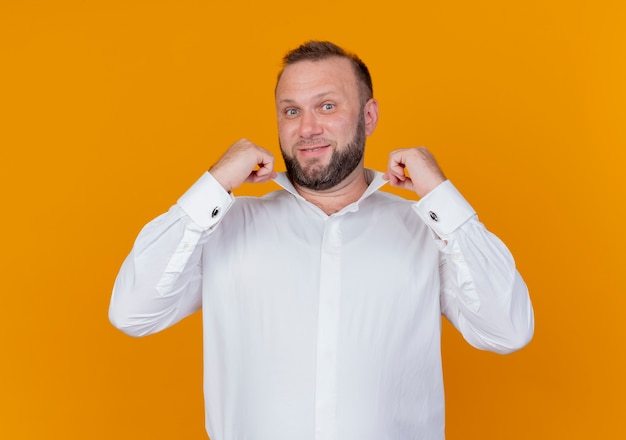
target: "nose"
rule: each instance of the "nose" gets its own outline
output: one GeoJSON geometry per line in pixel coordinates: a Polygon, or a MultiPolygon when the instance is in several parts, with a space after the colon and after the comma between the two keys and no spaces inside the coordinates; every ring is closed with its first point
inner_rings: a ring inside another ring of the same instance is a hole
{"type": "Polygon", "coordinates": [[[298,133],[301,138],[309,138],[323,134],[323,128],[320,120],[318,115],[313,112],[305,112],[301,115],[299,128],[298,133]]]}

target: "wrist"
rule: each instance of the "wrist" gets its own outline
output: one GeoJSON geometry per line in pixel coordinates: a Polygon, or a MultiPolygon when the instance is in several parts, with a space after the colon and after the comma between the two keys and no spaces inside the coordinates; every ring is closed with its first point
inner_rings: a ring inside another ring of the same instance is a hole
{"type": "Polygon", "coordinates": [[[219,169],[219,167],[213,166],[212,166],[208,171],[212,176],[224,189],[224,190],[230,194],[232,191],[232,186],[228,180],[226,176],[222,175],[222,174],[219,169]]]}

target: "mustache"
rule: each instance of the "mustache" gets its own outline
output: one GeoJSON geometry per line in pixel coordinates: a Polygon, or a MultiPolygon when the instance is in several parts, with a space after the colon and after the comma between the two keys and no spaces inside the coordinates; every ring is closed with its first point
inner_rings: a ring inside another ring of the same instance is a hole
{"type": "Polygon", "coordinates": [[[303,139],[299,141],[294,145],[297,147],[307,147],[311,146],[328,145],[332,143],[327,139],[322,137],[316,137],[318,138],[304,139],[303,139]]]}

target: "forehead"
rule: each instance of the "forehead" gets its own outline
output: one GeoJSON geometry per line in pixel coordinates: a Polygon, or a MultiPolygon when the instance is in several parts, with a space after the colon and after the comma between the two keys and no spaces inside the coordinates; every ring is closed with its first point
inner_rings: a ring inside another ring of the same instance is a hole
{"type": "Polygon", "coordinates": [[[350,60],[339,57],[333,57],[317,61],[300,61],[285,67],[276,87],[276,96],[277,102],[284,99],[293,100],[306,97],[311,94],[328,93],[344,94],[349,96],[358,95],[357,79],[350,60]]]}

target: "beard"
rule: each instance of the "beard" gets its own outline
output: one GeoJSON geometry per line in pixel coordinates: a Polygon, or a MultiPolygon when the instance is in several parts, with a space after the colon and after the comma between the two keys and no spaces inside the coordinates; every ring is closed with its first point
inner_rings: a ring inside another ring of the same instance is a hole
{"type": "Polygon", "coordinates": [[[365,131],[365,123],[363,110],[361,110],[354,136],[350,142],[343,148],[334,150],[328,165],[324,166],[315,161],[305,166],[298,161],[296,157],[290,156],[286,153],[281,144],[281,150],[286,167],[286,172],[289,179],[293,184],[316,191],[321,191],[329,189],[339,184],[353,172],[359,165],[363,158],[366,138],[365,131]]]}

